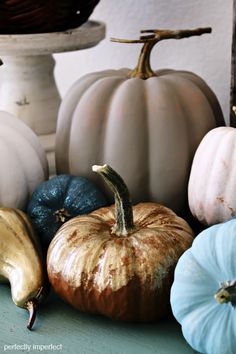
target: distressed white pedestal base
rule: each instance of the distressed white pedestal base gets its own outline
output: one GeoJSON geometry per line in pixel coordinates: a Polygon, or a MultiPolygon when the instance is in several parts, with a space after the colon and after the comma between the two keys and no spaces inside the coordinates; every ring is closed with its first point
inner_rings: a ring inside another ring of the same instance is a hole
{"type": "Polygon", "coordinates": [[[105,36],[105,24],[93,21],[89,21],[84,25],[76,29],[62,32],[22,35],[0,35],[0,56],[4,64],[1,68],[3,72],[3,78],[0,88],[0,110],[4,110],[12,113],[31,127],[38,136],[47,153],[49,164],[50,174],[54,174],[55,170],[55,160],[54,156],[55,148],[55,139],[56,125],[58,110],[61,100],[55,81],[53,72],[55,64],[52,53],[66,52],[68,51],[85,49],[97,45],[105,36]]]}
{"type": "Polygon", "coordinates": [[[55,83],[53,72],[55,63],[52,55],[43,55],[39,56],[1,56],[4,63],[3,70],[3,80],[1,84],[0,95],[0,109],[11,113],[22,120],[38,135],[43,146],[47,154],[49,162],[50,174],[55,173],[55,161],[54,157],[56,122],[58,109],[61,101],[58,90],[55,83]]]}

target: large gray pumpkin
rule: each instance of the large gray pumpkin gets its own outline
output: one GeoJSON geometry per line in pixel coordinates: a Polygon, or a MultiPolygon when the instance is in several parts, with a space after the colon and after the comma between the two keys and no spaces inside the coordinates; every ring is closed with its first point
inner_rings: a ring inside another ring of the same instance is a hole
{"type": "MultiPolygon", "coordinates": [[[[177,38],[177,32],[167,31],[156,31],[154,35],[140,40],[144,45],[137,67],[131,73],[129,69],[111,70],[89,74],[78,80],[69,91],[63,100],[59,112],[56,143],[56,164],[58,173],[69,173],[94,179],[90,166],[94,164],[110,164],[124,177],[134,203],[141,201],[154,201],[165,205],[178,212],[183,209],[187,200],[187,184],[193,155],[203,136],[210,130],[219,125],[224,125],[224,121],[218,101],[213,92],[201,78],[193,73],[184,71],[162,70],[155,72],[151,70],[149,61],[151,49],[156,42],[164,38],[177,38]]],[[[178,31],[182,37],[205,32],[203,30],[193,30],[191,31],[178,31]]]]}

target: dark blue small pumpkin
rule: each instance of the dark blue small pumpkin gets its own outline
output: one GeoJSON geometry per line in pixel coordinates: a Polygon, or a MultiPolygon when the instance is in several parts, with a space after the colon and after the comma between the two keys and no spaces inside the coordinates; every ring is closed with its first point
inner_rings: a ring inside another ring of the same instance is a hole
{"type": "Polygon", "coordinates": [[[94,210],[107,205],[106,199],[100,190],[91,182],[87,178],[68,175],[58,175],[45,182],[41,183],[33,193],[27,209],[28,214],[32,220],[34,226],[41,240],[43,248],[46,249],[57,231],[64,222],[78,215],[90,213],[94,210]]]}

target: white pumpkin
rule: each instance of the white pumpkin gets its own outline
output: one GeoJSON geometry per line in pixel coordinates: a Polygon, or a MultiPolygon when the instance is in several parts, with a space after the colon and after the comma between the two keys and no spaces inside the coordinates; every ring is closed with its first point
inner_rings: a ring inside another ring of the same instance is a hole
{"type": "Polygon", "coordinates": [[[22,209],[25,208],[29,198],[39,183],[48,178],[48,165],[45,152],[41,146],[37,137],[32,130],[21,121],[12,115],[4,111],[0,111],[0,195],[0,206],[10,207],[22,209]]]}
{"type": "MultiPolygon", "coordinates": [[[[148,201],[158,202],[167,206],[177,212],[181,212],[187,203],[187,186],[193,155],[203,136],[210,130],[219,125],[224,125],[224,121],[218,101],[214,94],[204,81],[198,76],[190,72],[169,70],[152,71],[149,62],[151,50],[155,43],[151,40],[144,41],[144,46],[137,67],[132,72],[128,69],[110,70],[89,74],[78,80],[63,99],[59,112],[56,137],[56,165],[58,173],[69,173],[94,179],[90,166],[96,164],[109,164],[122,175],[129,189],[133,202],[148,201]]],[[[158,31],[159,38],[176,38],[171,31],[158,31]]],[[[155,42],[160,40],[152,37],[155,42]]]]}
{"type": "Polygon", "coordinates": [[[201,142],[196,152],[194,157],[189,180],[188,193],[189,206],[192,213],[200,222],[207,225],[211,225],[228,220],[236,215],[236,129],[231,127],[219,127],[208,132],[201,142]]]}

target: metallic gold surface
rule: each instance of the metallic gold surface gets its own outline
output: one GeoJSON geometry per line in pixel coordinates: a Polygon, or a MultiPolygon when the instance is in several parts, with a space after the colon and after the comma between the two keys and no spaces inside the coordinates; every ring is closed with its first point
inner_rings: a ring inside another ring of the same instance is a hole
{"type": "Polygon", "coordinates": [[[115,207],[102,208],[87,215],[79,216],[66,222],[59,230],[49,246],[47,264],[49,279],[54,289],[62,298],[81,311],[93,313],[99,313],[115,319],[130,321],[151,321],[164,317],[168,311],[169,297],[169,290],[172,283],[173,270],[180,256],[187,248],[191,246],[193,233],[188,224],[169,209],[154,203],[142,203],[133,207],[135,230],[126,236],[116,235],[111,231],[116,221],[115,207]]]}
{"type": "Polygon", "coordinates": [[[44,299],[47,286],[46,285],[45,274],[43,268],[43,264],[40,252],[40,246],[32,227],[29,218],[23,212],[17,209],[5,208],[0,208],[0,281],[8,280],[10,282],[12,297],[13,300],[16,305],[23,308],[27,308],[27,302],[32,299],[36,299],[37,303],[44,299]]]}

